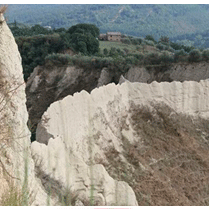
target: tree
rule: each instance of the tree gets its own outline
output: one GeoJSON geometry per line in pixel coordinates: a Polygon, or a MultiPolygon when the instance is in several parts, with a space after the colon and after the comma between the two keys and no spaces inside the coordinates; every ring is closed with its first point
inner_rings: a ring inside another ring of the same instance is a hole
{"type": "Polygon", "coordinates": [[[169,44],[169,37],[167,36],[161,36],[160,38],[160,42],[164,43],[169,44]]]}
{"type": "Polygon", "coordinates": [[[108,54],[108,52],[107,48],[105,48],[103,49],[103,53],[106,57],[108,54]]]}
{"type": "Polygon", "coordinates": [[[209,61],[209,49],[205,49],[204,51],[203,49],[202,56],[204,61],[209,61]]]}
{"type": "Polygon", "coordinates": [[[197,62],[201,60],[201,54],[199,50],[197,49],[193,49],[195,50],[190,51],[189,56],[189,61],[192,62],[197,62]]]}
{"type": "Polygon", "coordinates": [[[92,24],[77,24],[68,29],[65,35],[62,35],[62,36],[69,45],[73,47],[72,48],[79,52],[83,53],[85,55],[91,55],[99,52],[99,42],[97,38],[99,35],[99,28],[92,24]]]}
{"type": "Polygon", "coordinates": [[[85,34],[89,33],[95,38],[97,38],[98,37],[100,33],[99,28],[92,24],[86,24],[82,23],[84,24],[78,24],[73,26],[67,30],[67,33],[71,34],[76,33],[81,33],[85,34]]]}
{"type": "Polygon", "coordinates": [[[145,40],[149,40],[154,42],[155,44],[156,42],[153,36],[151,35],[147,35],[145,38],[145,40]]]}

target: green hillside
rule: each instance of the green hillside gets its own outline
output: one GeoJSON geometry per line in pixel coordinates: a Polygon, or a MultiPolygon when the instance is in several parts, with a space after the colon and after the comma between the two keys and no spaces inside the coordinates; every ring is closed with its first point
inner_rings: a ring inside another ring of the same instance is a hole
{"type": "Polygon", "coordinates": [[[6,15],[8,22],[12,23],[16,20],[19,23],[29,24],[30,25],[39,24],[43,26],[51,26],[54,28],[66,27],[67,28],[78,23],[92,23],[99,27],[101,32],[112,31],[119,31],[125,34],[136,36],[146,36],[147,34],[151,34],[157,39],[161,36],[167,35],[171,38],[179,35],[204,32],[209,28],[209,17],[208,13],[209,5],[154,5],[145,5],[141,4],[135,5],[103,5],[99,4],[95,5],[61,5],[9,5],[8,11],[6,15]]]}

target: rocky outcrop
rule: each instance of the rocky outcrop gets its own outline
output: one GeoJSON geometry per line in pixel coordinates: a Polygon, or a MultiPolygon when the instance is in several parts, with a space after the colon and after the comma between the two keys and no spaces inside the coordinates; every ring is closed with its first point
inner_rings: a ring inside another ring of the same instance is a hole
{"type": "Polygon", "coordinates": [[[81,92],[79,91],[85,90],[89,92],[98,86],[106,85],[113,80],[114,74],[110,72],[105,68],[101,70],[95,69],[85,69],[79,68],[75,66],[61,67],[57,67],[55,66],[51,68],[37,66],[34,70],[27,82],[26,88],[27,102],[27,107],[29,115],[29,119],[31,126],[35,127],[40,120],[42,115],[47,109],[50,104],[58,100],[63,98],[68,95],[72,95],[76,92],[81,92]]]}
{"type": "MultiPolygon", "coordinates": [[[[47,109],[51,103],[58,100],[63,98],[68,95],[72,95],[76,92],[81,92],[79,91],[85,90],[90,93],[94,88],[102,86],[107,84],[113,82],[117,84],[121,75],[106,68],[100,69],[82,69],[74,66],[62,67],[55,67],[49,68],[42,66],[43,67],[38,66],[31,75],[27,82],[26,92],[27,98],[27,107],[29,114],[29,120],[32,127],[33,125],[35,129],[43,114],[47,109]]],[[[176,81],[180,81],[182,82],[187,80],[196,81],[205,80],[203,79],[209,78],[209,67],[208,63],[200,62],[202,63],[192,63],[176,64],[169,66],[151,67],[147,68],[143,67],[132,67],[124,76],[124,78],[132,82],[150,83],[154,81],[161,82],[165,81],[169,82],[176,81]]]]}
{"type": "Polygon", "coordinates": [[[47,196],[42,188],[40,183],[35,176],[34,165],[30,150],[30,133],[27,126],[28,114],[26,108],[25,84],[23,79],[23,75],[21,63],[21,58],[16,44],[12,34],[8,27],[2,14],[0,14],[0,131],[1,129],[0,138],[0,181],[1,185],[0,194],[0,198],[9,198],[9,192],[14,192],[15,189],[22,194],[22,204],[27,205],[33,204],[34,205],[45,205],[46,203],[47,196]]]}
{"type": "Polygon", "coordinates": [[[198,81],[203,80],[209,78],[209,64],[206,62],[203,62],[199,63],[180,63],[174,64],[170,66],[150,67],[147,68],[143,67],[134,67],[129,69],[129,71],[123,76],[131,82],[137,82],[150,83],[154,81],[160,82],[167,81],[167,82],[178,81],[182,82],[185,81],[198,81]]]}
{"type": "MultiPolygon", "coordinates": [[[[52,104],[44,114],[37,128],[37,141],[32,143],[32,153],[38,169],[42,175],[41,179],[46,188],[53,187],[44,183],[45,175],[53,182],[57,182],[60,194],[64,194],[66,188],[73,199],[72,204],[91,205],[135,205],[139,204],[162,205],[192,205],[194,200],[188,196],[192,190],[190,185],[186,185],[188,193],[183,193],[181,185],[175,183],[187,179],[189,173],[195,171],[194,165],[199,166],[205,163],[201,170],[209,167],[205,160],[208,153],[205,149],[209,142],[203,140],[202,134],[198,134],[200,130],[205,136],[209,137],[209,132],[202,127],[198,130],[198,125],[193,125],[199,117],[209,118],[208,96],[209,92],[209,80],[197,82],[193,81],[162,83],[152,82],[151,84],[126,82],[121,85],[110,84],[106,86],[94,89],[90,94],[85,91],[69,96],[52,104]],[[166,174],[161,173],[162,167],[166,174]],[[171,164],[171,159],[176,160],[171,164]],[[185,167],[181,168],[183,162],[185,167]]],[[[191,185],[200,180],[190,178],[191,185]]],[[[200,183],[202,192],[204,184],[200,183]]],[[[200,175],[204,177],[200,170],[200,175]]]]}

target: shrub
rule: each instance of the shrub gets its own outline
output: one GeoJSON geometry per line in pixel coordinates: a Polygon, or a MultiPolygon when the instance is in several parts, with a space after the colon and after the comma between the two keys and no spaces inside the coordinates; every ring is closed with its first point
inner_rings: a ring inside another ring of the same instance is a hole
{"type": "Polygon", "coordinates": [[[126,48],[123,49],[126,55],[127,54],[129,53],[129,50],[126,48]]]}
{"type": "Polygon", "coordinates": [[[131,40],[132,44],[136,45],[139,44],[138,39],[133,39],[131,40]]]}
{"type": "Polygon", "coordinates": [[[165,50],[165,45],[164,45],[160,43],[159,43],[155,46],[160,50],[165,50]]]}
{"type": "Polygon", "coordinates": [[[104,67],[108,67],[108,65],[109,65],[113,62],[113,58],[110,57],[106,57],[102,59],[103,68],[104,67]]]}
{"type": "Polygon", "coordinates": [[[170,46],[169,45],[165,45],[165,50],[169,50],[170,48],[170,46]]]}
{"type": "Polygon", "coordinates": [[[170,46],[168,47],[168,51],[173,52],[174,54],[175,50],[170,46]]]}
{"type": "Polygon", "coordinates": [[[149,53],[145,58],[145,64],[152,65],[160,64],[161,60],[160,59],[159,53],[149,53]]]}
{"type": "Polygon", "coordinates": [[[105,48],[103,49],[103,53],[106,57],[108,54],[108,52],[107,48],[105,48]]]}
{"type": "Polygon", "coordinates": [[[183,45],[181,45],[177,43],[170,42],[170,45],[173,49],[177,50],[179,50],[183,49],[183,45]]]}
{"type": "Polygon", "coordinates": [[[137,38],[138,44],[141,44],[143,41],[141,38],[137,38]]]}
{"type": "Polygon", "coordinates": [[[174,54],[174,60],[175,62],[182,61],[186,61],[186,59],[187,53],[183,50],[185,49],[180,49],[182,50],[176,50],[174,54]]]}
{"type": "Polygon", "coordinates": [[[209,61],[209,49],[205,49],[204,51],[203,49],[202,56],[203,60],[205,61],[209,61]]]}
{"type": "Polygon", "coordinates": [[[155,44],[156,42],[153,36],[151,35],[148,35],[144,38],[146,39],[144,40],[153,41],[155,44]]]}
{"type": "Polygon", "coordinates": [[[197,62],[201,60],[201,52],[197,49],[193,49],[193,50],[189,52],[189,57],[188,58],[189,62],[197,62]]]}
{"type": "Polygon", "coordinates": [[[137,45],[136,48],[137,51],[141,50],[143,47],[141,45],[137,45]]]}
{"type": "MultiPolygon", "coordinates": [[[[113,57],[111,61],[108,65],[108,67],[109,69],[114,71],[118,73],[122,73],[127,72],[127,71],[131,66],[132,65],[126,61],[126,57],[125,59],[124,57],[119,55],[120,56],[118,56],[114,58],[113,57]]],[[[129,62],[132,60],[130,58],[129,62]]]]}
{"type": "Polygon", "coordinates": [[[136,65],[137,61],[137,58],[134,56],[127,56],[125,59],[127,64],[134,65],[136,65]]]}
{"type": "Polygon", "coordinates": [[[163,52],[160,56],[161,61],[166,64],[173,62],[174,60],[173,56],[168,52],[163,52]]]}
{"type": "Polygon", "coordinates": [[[117,52],[115,47],[111,47],[110,51],[109,52],[109,56],[114,56],[118,54],[118,52],[117,52]]]}
{"type": "Polygon", "coordinates": [[[167,36],[161,36],[160,38],[160,42],[167,43],[169,43],[169,37],[167,36]]]}
{"type": "Polygon", "coordinates": [[[45,62],[46,66],[51,66],[56,65],[61,66],[69,64],[71,61],[71,56],[70,56],[66,54],[62,54],[56,53],[58,54],[52,53],[54,54],[47,55],[45,58],[45,62]]]}
{"type": "Polygon", "coordinates": [[[122,54],[120,53],[122,52],[120,48],[117,48],[116,50],[118,54],[122,54]]]}
{"type": "Polygon", "coordinates": [[[72,61],[71,61],[73,65],[87,69],[98,68],[100,69],[104,67],[108,67],[113,65],[114,67],[114,59],[111,57],[101,57],[85,56],[78,55],[71,57],[72,61]]]}
{"type": "Polygon", "coordinates": [[[146,44],[151,46],[155,46],[155,43],[154,42],[150,40],[146,40],[145,42],[146,44]]]}
{"type": "Polygon", "coordinates": [[[122,37],[121,42],[127,44],[131,44],[131,42],[129,38],[123,38],[122,37]]]}
{"type": "Polygon", "coordinates": [[[132,55],[136,57],[135,58],[139,60],[143,60],[144,56],[142,53],[137,53],[132,55]]]}

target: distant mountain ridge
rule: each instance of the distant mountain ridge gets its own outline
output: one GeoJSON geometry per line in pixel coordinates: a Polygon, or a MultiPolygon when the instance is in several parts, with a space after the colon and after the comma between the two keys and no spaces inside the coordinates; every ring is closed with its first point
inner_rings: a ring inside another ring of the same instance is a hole
{"type": "Polygon", "coordinates": [[[142,4],[132,5],[125,4],[127,5],[118,4],[120,5],[96,4],[98,5],[90,4],[75,5],[70,4],[60,5],[62,4],[52,5],[48,4],[42,5],[33,5],[21,4],[19,5],[9,5],[8,11],[6,15],[9,23],[16,21],[19,23],[29,24],[30,25],[39,24],[43,26],[52,26],[53,28],[70,27],[78,23],[92,23],[99,27],[101,32],[114,31],[119,31],[125,34],[137,36],[145,36],[149,34],[153,35],[156,39],[165,34],[171,38],[179,35],[202,32],[209,28],[209,17],[208,13],[209,9],[209,5],[162,5],[153,4],[146,5],[142,4]]]}

